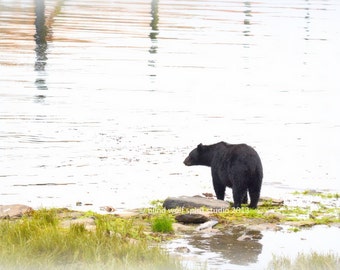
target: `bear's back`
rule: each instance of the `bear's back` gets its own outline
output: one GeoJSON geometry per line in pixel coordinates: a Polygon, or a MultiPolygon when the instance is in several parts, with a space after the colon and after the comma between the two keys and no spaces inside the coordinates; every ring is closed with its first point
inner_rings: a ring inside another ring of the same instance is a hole
{"type": "Polygon", "coordinates": [[[230,165],[236,162],[240,162],[244,164],[247,164],[255,166],[262,163],[261,162],[258,153],[250,146],[246,144],[229,144],[225,142],[220,142],[218,147],[216,150],[220,153],[217,155],[218,159],[225,159],[223,160],[230,163],[230,165]]]}

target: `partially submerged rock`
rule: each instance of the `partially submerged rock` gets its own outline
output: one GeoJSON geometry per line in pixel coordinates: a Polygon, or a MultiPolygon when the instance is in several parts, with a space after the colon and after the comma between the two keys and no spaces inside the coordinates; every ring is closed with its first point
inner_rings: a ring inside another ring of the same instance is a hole
{"type": "Polygon", "coordinates": [[[209,230],[213,228],[218,222],[217,220],[210,220],[202,224],[196,228],[196,231],[208,230],[209,228],[209,230]]]}
{"type": "Polygon", "coordinates": [[[16,204],[12,205],[0,205],[0,219],[7,218],[19,218],[23,216],[25,214],[31,213],[33,210],[32,208],[26,205],[16,204]]]}
{"type": "Polygon", "coordinates": [[[179,246],[181,247],[176,247],[174,251],[180,253],[190,253],[190,249],[189,248],[184,246],[179,246]]]}
{"type": "Polygon", "coordinates": [[[262,235],[260,231],[246,231],[244,234],[237,238],[238,241],[257,241],[261,239],[262,237],[262,235]]]}
{"type": "Polygon", "coordinates": [[[228,202],[220,200],[215,200],[202,197],[201,197],[179,196],[181,197],[169,197],[164,201],[163,206],[163,207],[167,209],[182,208],[196,208],[205,207],[210,209],[217,210],[217,209],[222,211],[226,209],[230,208],[230,204],[228,202]]]}

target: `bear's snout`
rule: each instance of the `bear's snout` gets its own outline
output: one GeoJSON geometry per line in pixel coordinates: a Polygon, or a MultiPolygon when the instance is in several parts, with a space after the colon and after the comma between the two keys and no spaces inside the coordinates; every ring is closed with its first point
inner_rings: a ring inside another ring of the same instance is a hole
{"type": "Polygon", "coordinates": [[[183,163],[187,166],[191,166],[192,164],[190,158],[191,157],[187,157],[184,161],[183,163]]]}

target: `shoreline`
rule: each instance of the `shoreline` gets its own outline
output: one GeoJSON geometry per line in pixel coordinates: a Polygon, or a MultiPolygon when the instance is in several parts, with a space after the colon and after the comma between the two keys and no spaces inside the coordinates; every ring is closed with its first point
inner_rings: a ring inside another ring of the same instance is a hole
{"type": "MultiPolygon", "coordinates": [[[[188,208],[181,206],[170,209],[166,209],[162,206],[164,201],[160,200],[151,201],[149,207],[145,207],[132,209],[126,209],[120,208],[116,209],[112,206],[102,206],[97,209],[93,209],[94,204],[84,204],[77,202],[75,207],[67,208],[69,207],[44,207],[34,208],[27,205],[16,204],[10,205],[0,205],[0,219],[6,218],[6,214],[10,218],[14,217],[19,217],[29,212],[41,209],[66,209],[69,211],[82,213],[91,212],[103,215],[108,214],[120,217],[127,218],[140,215],[153,215],[170,214],[175,216],[182,214],[200,214],[212,218],[221,220],[226,219],[229,224],[238,224],[242,222],[248,223],[252,221],[258,223],[262,221],[273,223],[277,225],[304,226],[311,226],[321,224],[340,224],[340,195],[337,193],[324,193],[313,190],[308,190],[301,192],[296,192],[292,193],[292,197],[285,201],[268,197],[260,197],[259,208],[255,209],[244,207],[239,209],[227,208],[219,208],[197,207],[188,208]],[[8,215],[11,211],[14,213],[8,215]]],[[[212,201],[216,201],[209,193],[208,198],[212,201]]],[[[205,198],[205,196],[193,196],[193,198],[205,198]]]]}
{"type": "MultiPolygon", "coordinates": [[[[95,234],[101,229],[100,220],[106,220],[108,236],[113,237],[130,244],[143,243],[150,247],[158,247],[183,263],[202,265],[215,265],[215,257],[230,264],[237,269],[238,263],[256,267],[260,264],[266,264],[273,259],[272,254],[282,254],[282,250],[272,244],[277,239],[281,239],[286,246],[285,253],[293,251],[300,253],[300,249],[304,246],[304,251],[319,239],[320,235],[335,238],[329,235],[338,234],[340,226],[339,198],[337,194],[324,196],[319,193],[316,197],[307,192],[304,194],[295,194],[295,202],[299,204],[302,199],[306,204],[302,206],[272,205],[273,200],[263,200],[256,210],[247,208],[235,209],[230,208],[222,210],[212,211],[207,208],[188,209],[182,208],[164,210],[162,201],[152,201],[150,208],[141,208],[129,210],[117,210],[108,208],[100,213],[89,211],[72,210],[66,208],[34,209],[28,206],[16,205],[18,212],[11,212],[10,206],[0,206],[0,225],[8,223],[12,226],[31,220],[35,217],[45,213],[55,213],[59,230],[63,231],[78,228],[80,234],[95,234]],[[184,215],[191,217],[204,216],[204,223],[196,224],[187,224],[176,221],[178,216],[184,215]],[[155,231],[154,224],[156,219],[169,222],[170,231],[155,231]],[[233,264],[230,260],[238,252],[249,254],[233,264]],[[321,206],[319,212],[315,210],[317,206],[321,206]]],[[[316,251],[327,252],[333,252],[334,256],[339,256],[338,250],[328,241],[328,245],[316,246],[316,251]],[[324,249],[329,246],[329,250],[324,249]]],[[[290,205],[294,204],[290,201],[290,205]]]]}

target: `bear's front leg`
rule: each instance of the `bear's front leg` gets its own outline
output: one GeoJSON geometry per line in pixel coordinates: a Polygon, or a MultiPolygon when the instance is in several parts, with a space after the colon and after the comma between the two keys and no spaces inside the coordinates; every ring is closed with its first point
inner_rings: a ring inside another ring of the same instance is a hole
{"type": "Polygon", "coordinates": [[[223,184],[221,182],[218,176],[216,175],[214,176],[213,174],[213,185],[217,199],[220,200],[224,200],[225,196],[225,192],[226,186],[223,184]]]}

